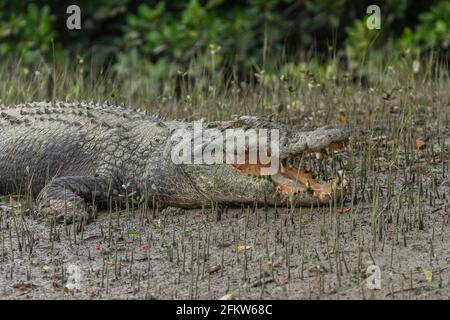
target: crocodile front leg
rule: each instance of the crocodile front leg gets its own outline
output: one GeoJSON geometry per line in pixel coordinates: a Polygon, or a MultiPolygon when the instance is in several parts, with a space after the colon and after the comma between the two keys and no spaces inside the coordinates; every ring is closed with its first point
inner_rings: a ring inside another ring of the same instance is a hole
{"type": "Polygon", "coordinates": [[[84,219],[88,217],[87,212],[87,208],[88,204],[93,204],[106,199],[111,189],[110,185],[105,178],[86,176],[62,176],[54,179],[42,189],[37,198],[38,213],[45,216],[56,216],[56,221],[62,221],[66,216],[66,221],[72,221],[73,214],[84,219]]]}

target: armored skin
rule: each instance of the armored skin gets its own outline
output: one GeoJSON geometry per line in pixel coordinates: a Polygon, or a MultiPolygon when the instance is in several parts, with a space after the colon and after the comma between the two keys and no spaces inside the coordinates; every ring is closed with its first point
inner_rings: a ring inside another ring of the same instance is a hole
{"type": "Polygon", "coordinates": [[[13,194],[30,190],[36,197],[37,209],[40,214],[60,216],[75,208],[84,212],[89,204],[108,203],[109,199],[127,193],[146,199],[150,203],[157,200],[160,205],[191,208],[214,204],[229,205],[252,204],[256,202],[272,205],[281,205],[288,201],[293,205],[307,206],[329,204],[333,199],[344,196],[346,183],[342,174],[327,184],[317,184],[310,173],[289,164],[291,159],[311,153],[325,154],[341,148],[348,138],[344,130],[325,127],[308,131],[262,118],[245,116],[230,121],[203,123],[202,128],[215,128],[221,131],[232,128],[241,128],[243,133],[249,129],[278,129],[280,140],[279,156],[280,164],[279,173],[266,176],[260,174],[261,165],[217,163],[213,164],[176,164],[170,156],[174,146],[181,142],[172,139],[174,132],[181,129],[187,132],[193,131],[193,124],[184,121],[166,120],[125,107],[102,104],[57,101],[53,102],[34,102],[11,106],[2,106],[0,112],[0,195],[13,194]]]}

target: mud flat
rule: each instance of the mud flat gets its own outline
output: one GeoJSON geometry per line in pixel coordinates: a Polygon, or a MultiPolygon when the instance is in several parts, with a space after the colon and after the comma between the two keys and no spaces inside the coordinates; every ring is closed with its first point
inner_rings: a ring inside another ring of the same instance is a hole
{"type": "MultiPolygon", "coordinates": [[[[130,209],[122,211],[101,212],[96,219],[77,232],[75,225],[51,224],[48,220],[36,217],[9,197],[2,197],[0,209],[0,299],[217,299],[224,296],[241,299],[450,299],[450,184],[449,173],[450,135],[446,107],[416,108],[414,120],[384,102],[383,107],[368,129],[364,125],[350,127],[351,135],[347,155],[342,160],[350,188],[345,201],[318,208],[256,208],[252,207],[187,210],[169,208],[162,210],[130,209]]],[[[346,120],[365,118],[358,114],[349,114],[346,120]]]]}
{"type": "Polygon", "coordinates": [[[423,174],[422,186],[435,185],[421,196],[415,182],[409,190],[400,179],[396,180],[388,192],[387,177],[371,178],[374,187],[366,190],[366,197],[331,208],[244,208],[224,209],[214,212],[210,210],[182,210],[171,208],[157,212],[143,212],[101,213],[97,220],[85,226],[81,233],[74,232],[74,225],[62,225],[52,226],[46,221],[3,208],[0,218],[0,299],[9,299],[217,299],[227,294],[238,299],[450,299],[450,233],[448,199],[449,195],[448,177],[439,175],[440,163],[429,167],[429,174],[423,174]],[[374,264],[380,275],[379,290],[367,284],[367,268],[374,264]]]}

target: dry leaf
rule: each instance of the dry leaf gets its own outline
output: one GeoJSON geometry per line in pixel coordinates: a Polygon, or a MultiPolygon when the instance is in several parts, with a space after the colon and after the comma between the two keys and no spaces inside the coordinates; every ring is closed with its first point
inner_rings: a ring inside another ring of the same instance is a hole
{"type": "Polygon", "coordinates": [[[337,212],[340,213],[349,213],[351,210],[352,209],[348,207],[344,207],[346,208],[337,209],[337,212]]]}
{"type": "Polygon", "coordinates": [[[51,271],[51,267],[47,265],[44,265],[42,268],[43,272],[46,273],[50,272],[51,271]]]}
{"type": "Polygon", "coordinates": [[[273,267],[278,268],[283,266],[283,261],[281,260],[278,261],[273,263],[273,267]]]}
{"type": "Polygon", "coordinates": [[[90,235],[83,239],[83,241],[89,241],[96,240],[102,237],[99,235],[90,235]]]}
{"type": "Polygon", "coordinates": [[[230,292],[232,293],[228,293],[221,297],[219,300],[233,300],[235,299],[235,295],[234,292],[230,292]]]}
{"type": "Polygon", "coordinates": [[[426,146],[426,142],[421,139],[415,139],[414,142],[415,147],[418,149],[424,149],[426,146]]]}
{"type": "Polygon", "coordinates": [[[341,113],[339,113],[336,118],[337,118],[338,121],[342,123],[346,123],[347,122],[347,118],[346,118],[345,114],[341,113]]]}
{"type": "Polygon", "coordinates": [[[237,248],[239,252],[251,249],[252,247],[253,246],[245,245],[239,245],[237,248]]]}
{"type": "Polygon", "coordinates": [[[427,282],[431,282],[433,277],[433,274],[431,270],[426,268],[426,269],[423,270],[424,275],[425,279],[427,282]]]}
{"type": "Polygon", "coordinates": [[[154,228],[159,228],[157,229],[161,228],[161,219],[159,218],[157,218],[153,220],[153,225],[156,227],[154,228]]]}
{"type": "Polygon", "coordinates": [[[209,271],[209,274],[212,274],[219,271],[221,268],[221,266],[219,265],[215,265],[211,267],[209,271]]]}
{"type": "Polygon", "coordinates": [[[105,259],[104,262],[104,263],[108,265],[112,265],[115,263],[111,260],[109,260],[105,259]]]}
{"type": "Polygon", "coordinates": [[[94,290],[89,290],[88,293],[89,298],[91,299],[97,296],[96,295],[96,294],[94,290]]]}
{"type": "Polygon", "coordinates": [[[20,290],[20,291],[24,291],[31,287],[32,286],[28,283],[26,283],[22,281],[18,283],[13,286],[14,288],[20,290]]]}

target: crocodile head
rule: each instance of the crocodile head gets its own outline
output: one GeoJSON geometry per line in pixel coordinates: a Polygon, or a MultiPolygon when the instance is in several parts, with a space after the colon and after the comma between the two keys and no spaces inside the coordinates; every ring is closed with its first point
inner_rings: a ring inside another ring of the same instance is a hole
{"type": "Polygon", "coordinates": [[[335,199],[339,199],[345,194],[347,182],[339,160],[349,136],[344,130],[327,127],[306,131],[298,127],[284,124],[263,118],[244,116],[236,120],[225,122],[214,122],[201,125],[202,133],[198,130],[194,136],[192,154],[197,155],[201,154],[199,161],[177,166],[194,186],[196,192],[202,193],[203,197],[213,202],[233,204],[260,202],[270,205],[288,204],[296,206],[326,205],[335,199]],[[205,160],[206,155],[219,158],[205,160]],[[203,139],[199,144],[197,139],[201,134],[203,139]],[[229,145],[230,141],[235,143],[229,145]]]}

